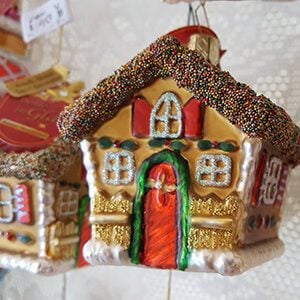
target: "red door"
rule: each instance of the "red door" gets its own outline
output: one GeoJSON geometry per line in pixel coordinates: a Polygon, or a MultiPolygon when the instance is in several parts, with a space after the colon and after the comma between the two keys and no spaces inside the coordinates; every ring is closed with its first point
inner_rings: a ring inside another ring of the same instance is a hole
{"type": "Polygon", "coordinates": [[[141,261],[144,265],[159,268],[177,269],[178,243],[178,227],[176,181],[176,176],[172,166],[166,163],[162,163],[155,166],[150,170],[147,184],[151,187],[145,197],[144,208],[144,248],[141,261]]]}

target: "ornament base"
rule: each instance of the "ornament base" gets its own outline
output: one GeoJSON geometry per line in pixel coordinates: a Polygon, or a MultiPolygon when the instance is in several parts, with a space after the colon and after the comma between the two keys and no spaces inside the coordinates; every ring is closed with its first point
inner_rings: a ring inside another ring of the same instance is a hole
{"type": "Polygon", "coordinates": [[[5,252],[0,252],[0,268],[9,269],[19,269],[27,271],[33,273],[43,275],[54,275],[58,273],[65,272],[73,268],[74,264],[74,259],[64,260],[53,260],[45,258],[30,256],[28,255],[5,252]]]}
{"type": "Polygon", "coordinates": [[[232,250],[227,249],[221,250],[214,250],[204,249],[200,251],[193,250],[190,260],[189,266],[186,271],[197,272],[213,272],[228,276],[237,275],[242,273],[249,269],[262,264],[274,258],[282,255],[284,251],[284,244],[280,239],[277,238],[261,242],[255,244],[232,250]]]}
{"type": "MultiPolygon", "coordinates": [[[[284,251],[284,244],[280,239],[277,238],[265,241],[233,250],[228,249],[214,250],[204,249],[199,251],[193,250],[191,254],[189,265],[186,271],[193,272],[211,272],[218,273],[222,275],[231,276],[240,274],[251,268],[262,264],[274,258],[282,255],[284,251]]],[[[136,266],[130,262],[127,250],[125,250],[120,246],[110,246],[102,241],[90,240],[84,245],[84,258],[92,265],[129,265],[136,266]]]]}

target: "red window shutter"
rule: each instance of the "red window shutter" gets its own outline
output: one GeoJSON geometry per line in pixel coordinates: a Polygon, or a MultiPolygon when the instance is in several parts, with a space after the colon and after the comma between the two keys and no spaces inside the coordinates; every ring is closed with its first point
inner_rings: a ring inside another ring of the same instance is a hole
{"type": "Polygon", "coordinates": [[[203,114],[202,107],[202,101],[199,100],[195,98],[191,98],[185,105],[182,110],[183,114],[184,130],[184,136],[188,138],[200,138],[202,135],[203,114]]]}
{"type": "Polygon", "coordinates": [[[140,97],[134,97],[132,103],[132,135],[136,137],[148,137],[150,132],[150,117],[152,108],[150,104],[144,99],[140,97]]]}
{"type": "Polygon", "coordinates": [[[251,203],[253,207],[256,207],[258,205],[259,195],[261,185],[263,177],[265,170],[267,159],[268,157],[267,152],[264,151],[261,158],[257,169],[255,183],[252,192],[252,196],[251,203]]]}
{"type": "Polygon", "coordinates": [[[18,221],[23,224],[31,224],[32,222],[32,216],[29,190],[27,186],[24,184],[20,184],[16,186],[15,193],[15,194],[16,216],[18,221]]]}

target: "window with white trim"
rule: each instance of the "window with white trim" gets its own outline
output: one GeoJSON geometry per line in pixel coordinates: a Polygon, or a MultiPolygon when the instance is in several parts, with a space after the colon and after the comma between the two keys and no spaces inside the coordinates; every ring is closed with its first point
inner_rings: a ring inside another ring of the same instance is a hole
{"type": "Polygon", "coordinates": [[[103,164],[102,177],[103,182],[110,185],[126,185],[130,184],[133,180],[135,175],[135,167],[134,156],[132,152],[126,151],[121,151],[119,152],[109,152],[105,153],[103,164]]]}
{"type": "Polygon", "coordinates": [[[77,214],[78,210],[78,206],[79,198],[78,192],[68,189],[70,190],[64,190],[60,191],[59,196],[59,202],[58,215],[61,217],[66,217],[77,214]]]}
{"type": "Polygon", "coordinates": [[[13,221],[14,217],[14,211],[13,202],[14,196],[12,195],[10,187],[8,185],[1,183],[0,184],[0,222],[3,223],[10,223],[13,221]]]}
{"type": "Polygon", "coordinates": [[[271,205],[275,202],[279,184],[281,173],[282,165],[282,161],[278,158],[274,156],[271,156],[268,161],[266,166],[262,184],[260,190],[259,199],[259,203],[263,203],[267,205],[271,205]]]}
{"type": "Polygon", "coordinates": [[[150,136],[156,138],[177,138],[181,136],[182,130],[182,115],[180,103],[178,97],[174,93],[170,92],[166,92],[160,97],[151,112],[150,121],[150,136]]]}
{"type": "Polygon", "coordinates": [[[197,162],[196,171],[196,180],[200,185],[204,186],[225,187],[230,185],[231,181],[231,168],[232,164],[231,159],[229,156],[221,154],[204,154],[199,157],[197,162]]]}

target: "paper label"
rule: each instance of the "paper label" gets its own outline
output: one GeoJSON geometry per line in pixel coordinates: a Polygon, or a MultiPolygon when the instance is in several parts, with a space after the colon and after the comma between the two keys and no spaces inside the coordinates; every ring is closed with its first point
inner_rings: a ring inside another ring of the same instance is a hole
{"type": "Polygon", "coordinates": [[[26,11],[22,13],[21,20],[23,36],[25,42],[29,42],[34,39],[40,36],[50,32],[67,23],[71,21],[72,19],[71,11],[69,6],[67,0],[50,0],[42,5],[30,11],[26,11]]]}
{"type": "Polygon", "coordinates": [[[44,91],[61,83],[67,78],[69,72],[68,69],[62,66],[56,66],[52,68],[38,74],[14,81],[8,82],[6,85],[8,91],[12,96],[17,97],[21,97],[38,93],[44,91]]]}

